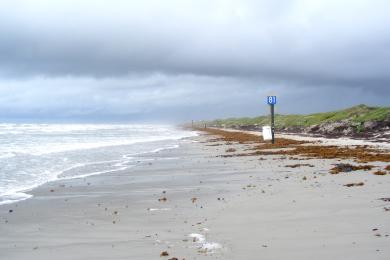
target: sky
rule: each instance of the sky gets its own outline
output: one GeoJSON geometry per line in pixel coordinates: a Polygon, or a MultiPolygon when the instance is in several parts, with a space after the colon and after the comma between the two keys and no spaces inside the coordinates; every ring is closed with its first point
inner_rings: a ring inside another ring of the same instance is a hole
{"type": "Polygon", "coordinates": [[[228,117],[264,115],[270,111],[265,101],[267,95],[277,95],[276,113],[308,113],[334,110],[364,103],[373,106],[390,106],[390,1],[383,0],[158,0],[0,0],[0,121],[82,121],[95,122],[171,121],[175,122],[228,117]]]}

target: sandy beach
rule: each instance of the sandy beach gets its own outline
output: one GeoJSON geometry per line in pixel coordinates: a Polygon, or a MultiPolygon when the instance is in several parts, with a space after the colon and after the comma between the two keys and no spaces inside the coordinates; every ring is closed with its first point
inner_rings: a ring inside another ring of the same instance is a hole
{"type": "MultiPolygon", "coordinates": [[[[390,171],[386,169],[389,161],[370,161],[366,163],[358,163],[353,159],[338,158],[326,159],[309,156],[274,154],[248,154],[256,143],[228,141],[200,132],[200,136],[182,139],[178,148],[140,155],[140,162],[130,170],[120,171],[83,178],[50,182],[31,191],[32,198],[17,203],[0,206],[0,259],[217,259],[360,259],[390,259],[390,171]],[[369,170],[360,170],[331,174],[330,170],[340,163],[350,163],[354,165],[370,164],[374,167],[369,170]],[[372,174],[379,171],[385,175],[372,174]]],[[[380,148],[385,155],[389,153],[385,146],[380,148]]]]}

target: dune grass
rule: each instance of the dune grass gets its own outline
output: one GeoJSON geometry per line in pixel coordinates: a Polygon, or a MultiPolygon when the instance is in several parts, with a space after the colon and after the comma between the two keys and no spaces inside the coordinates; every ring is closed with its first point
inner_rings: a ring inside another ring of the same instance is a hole
{"type": "MultiPolygon", "coordinates": [[[[304,127],[308,126],[317,125],[326,122],[333,122],[342,120],[346,120],[352,123],[363,123],[367,121],[381,121],[387,118],[390,118],[390,107],[371,107],[364,105],[360,105],[341,110],[329,112],[304,115],[298,115],[294,114],[288,115],[275,114],[275,127],[285,127],[300,126],[304,127]]],[[[261,125],[270,124],[270,116],[257,116],[259,117],[248,118],[250,117],[219,119],[207,122],[210,125],[231,127],[232,126],[261,125]]]]}

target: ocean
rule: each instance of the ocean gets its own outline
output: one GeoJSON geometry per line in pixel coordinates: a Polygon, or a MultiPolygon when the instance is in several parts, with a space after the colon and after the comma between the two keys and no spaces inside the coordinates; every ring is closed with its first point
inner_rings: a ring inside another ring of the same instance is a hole
{"type": "Polygon", "coordinates": [[[112,124],[0,124],[0,205],[16,202],[31,197],[28,191],[38,186],[51,181],[62,179],[77,178],[129,169],[135,165],[135,156],[144,153],[154,153],[166,149],[173,149],[178,147],[180,139],[187,137],[194,136],[194,132],[184,130],[168,125],[112,124]]]}

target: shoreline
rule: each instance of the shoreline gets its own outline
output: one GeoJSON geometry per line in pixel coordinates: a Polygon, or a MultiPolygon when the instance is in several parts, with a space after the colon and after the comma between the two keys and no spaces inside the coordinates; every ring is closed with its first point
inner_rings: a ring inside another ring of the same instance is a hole
{"type": "MultiPolygon", "coordinates": [[[[390,174],[379,176],[372,173],[387,166],[387,162],[369,162],[376,167],[368,171],[360,170],[334,175],[329,172],[334,165],[341,163],[336,159],[307,158],[297,155],[298,160],[279,154],[230,156],[234,154],[247,153],[257,144],[233,141],[229,143],[215,136],[202,133],[198,136],[182,140],[179,148],[157,152],[159,156],[146,155],[150,161],[138,165],[128,170],[76,179],[58,181],[41,186],[33,190],[33,198],[14,204],[0,205],[0,230],[3,235],[0,239],[0,258],[11,259],[64,259],[172,259],[271,259],[292,258],[311,259],[315,257],[321,259],[387,259],[390,254],[388,247],[390,230],[388,219],[390,204],[380,198],[389,198],[390,174]],[[364,182],[362,187],[348,187],[343,185],[364,182]],[[159,256],[166,251],[170,256],[159,256]]],[[[357,164],[350,159],[345,159],[341,162],[357,164]]]]}
{"type": "Polygon", "coordinates": [[[120,146],[125,147],[131,145],[136,145],[143,144],[147,147],[151,144],[157,144],[158,148],[149,147],[152,150],[138,152],[124,155],[125,157],[112,160],[112,162],[117,162],[116,169],[96,170],[98,171],[84,173],[76,175],[66,175],[69,171],[90,165],[105,163],[109,163],[111,161],[101,161],[80,163],[76,163],[69,167],[54,172],[50,179],[38,183],[34,183],[27,187],[26,185],[22,188],[15,188],[0,196],[1,199],[0,206],[16,203],[30,198],[34,195],[30,194],[33,190],[49,183],[65,180],[83,178],[103,174],[109,174],[118,171],[132,168],[139,163],[135,160],[132,161],[133,164],[120,167],[119,165],[130,163],[133,157],[140,157],[145,154],[153,154],[164,150],[177,148],[178,144],[171,142],[175,141],[179,142],[179,140],[184,138],[180,138],[178,139],[167,139],[148,141],[140,141],[129,144],[113,145],[91,148],[85,150],[86,153],[91,153],[93,149],[112,148],[120,146]]]}

